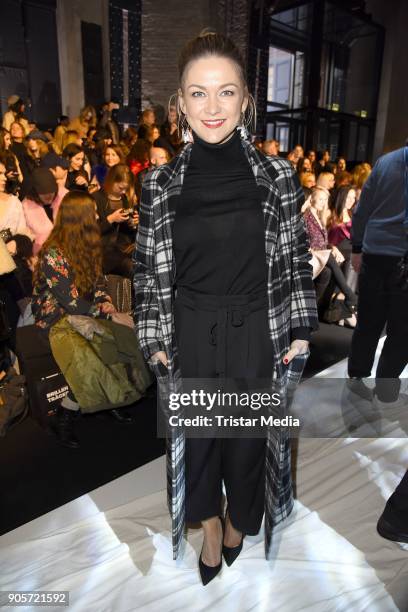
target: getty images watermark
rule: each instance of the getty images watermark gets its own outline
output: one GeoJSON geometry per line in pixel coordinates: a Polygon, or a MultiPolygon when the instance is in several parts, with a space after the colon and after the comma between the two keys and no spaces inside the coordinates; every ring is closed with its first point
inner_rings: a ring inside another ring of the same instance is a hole
{"type": "MultiPolygon", "coordinates": [[[[267,430],[270,434],[272,429],[287,429],[290,437],[331,438],[408,438],[408,404],[405,400],[408,394],[408,378],[402,380],[400,401],[388,404],[375,401],[375,379],[357,386],[347,378],[326,378],[319,377],[304,380],[295,390],[289,388],[286,393],[273,392],[280,390],[268,379],[225,379],[221,381],[212,379],[184,379],[180,393],[171,393],[169,386],[159,388],[158,401],[158,437],[166,437],[168,430],[182,428],[186,437],[247,437],[264,437],[267,430]]],[[[394,379],[381,379],[384,387],[394,385],[394,379]]]]}
{"type": "Polygon", "coordinates": [[[265,436],[265,427],[282,427],[299,428],[300,420],[282,412],[283,399],[279,393],[262,392],[222,391],[220,389],[210,392],[203,389],[193,389],[188,392],[176,393],[170,393],[166,399],[165,421],[169,427],[183,427],[188,437],[207,437],[230,435],[235,437],[237,429],[248,430],[248,432],[241,431],[238,436],[265,436]]]}

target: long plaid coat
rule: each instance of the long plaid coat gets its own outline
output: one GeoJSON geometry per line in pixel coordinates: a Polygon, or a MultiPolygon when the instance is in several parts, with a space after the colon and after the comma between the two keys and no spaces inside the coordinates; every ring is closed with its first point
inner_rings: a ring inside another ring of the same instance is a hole
{"type": "MultiPolygon", "coordinates": [[[[303,192],[289,162],[279,158],[267,158],[246,140],[242,139],[242,144],[258,185],[261,189],[265,232],[265,248],[268,271],[268,315],[270,336],[273,343],[275,359],[271,384],[283,391],[294,388],[301,376],[308,355],[297,356],[287,367],[282,360],[290,345],[291,330],[296,327],[317,328],[317,314],[308,241],[300,211],[303,200],[303,192]]],[[[191,144],[169,163],[154,170],[144,180],[140,205],[140,218],[134,258],[135,322],[140,345],[146,359],[156,374],[159,384],[165,382],[169,393],[180,389],[181,381],[173,315],[174,283],[176,274],[172,243],[172,230],[176,211],[170,200],[180,195],[191,152],[191,144]],[[162,349],[168,356],[168,372],[164,373],[163,368],[151,362],[151,355],[162,349]]],[[[286,431],[268,427],[266,460],[265,507],[265,556],[269,553],[273,526],[288,516],[294,506],[290,468],[290,441],[286,431]]],[[[183,543],[185,482],[184,463],[185,438],[181,429],[170,430],[167,440],[167,465],[168,503],[172,521],[173,558],[177,559],[183,543]]]]}

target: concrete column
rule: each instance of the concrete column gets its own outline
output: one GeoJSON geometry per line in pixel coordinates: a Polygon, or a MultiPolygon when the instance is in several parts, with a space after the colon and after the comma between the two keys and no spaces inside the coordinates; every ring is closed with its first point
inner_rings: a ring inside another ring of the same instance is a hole
{"type": "Polygon", "coordinates": [[[104,73],[105,97],[110,98],[109,46],[108,0],[68,0],[57,0],[57,9],[56,13],[59,63],[61,84],[61,90],[62,112],[72,118],[78,115],[80,110],[85,105],[84,92],[83,65],[81,31],[81,21],[98,24],[102,27],[103,57],[103,65],[101,69],[104,73]]]}

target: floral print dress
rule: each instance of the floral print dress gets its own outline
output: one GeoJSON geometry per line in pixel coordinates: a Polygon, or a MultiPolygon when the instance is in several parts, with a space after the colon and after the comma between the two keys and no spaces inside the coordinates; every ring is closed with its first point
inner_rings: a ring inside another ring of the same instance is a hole
{"type": "Polygon", "coordinates": [[[103,277],[97,282],[93,294],[86,296],[80,296],[74,280],[73,272],[60,250],[56,248],[50,248],[43,257],[40,266],[39,279],[34,286],[32,300],[32,309],[36,325],[47,330],[65,315],[70,314],[84,315],[107,318],[100,310],[101,304],[112,300],[105,291],[103,277]]]}

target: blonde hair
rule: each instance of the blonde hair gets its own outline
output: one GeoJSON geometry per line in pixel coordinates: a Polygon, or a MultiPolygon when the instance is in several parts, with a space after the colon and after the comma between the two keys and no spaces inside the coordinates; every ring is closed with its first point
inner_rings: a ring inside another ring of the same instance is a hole
{"type": "Polygon", "coordinates": [[[352,183],[357,189],[361,190],[364,184],[368,178],[371,173],[371,168],[370,164],[366,163],[362,163],[355,166],[352,176],[352,183]]]}

